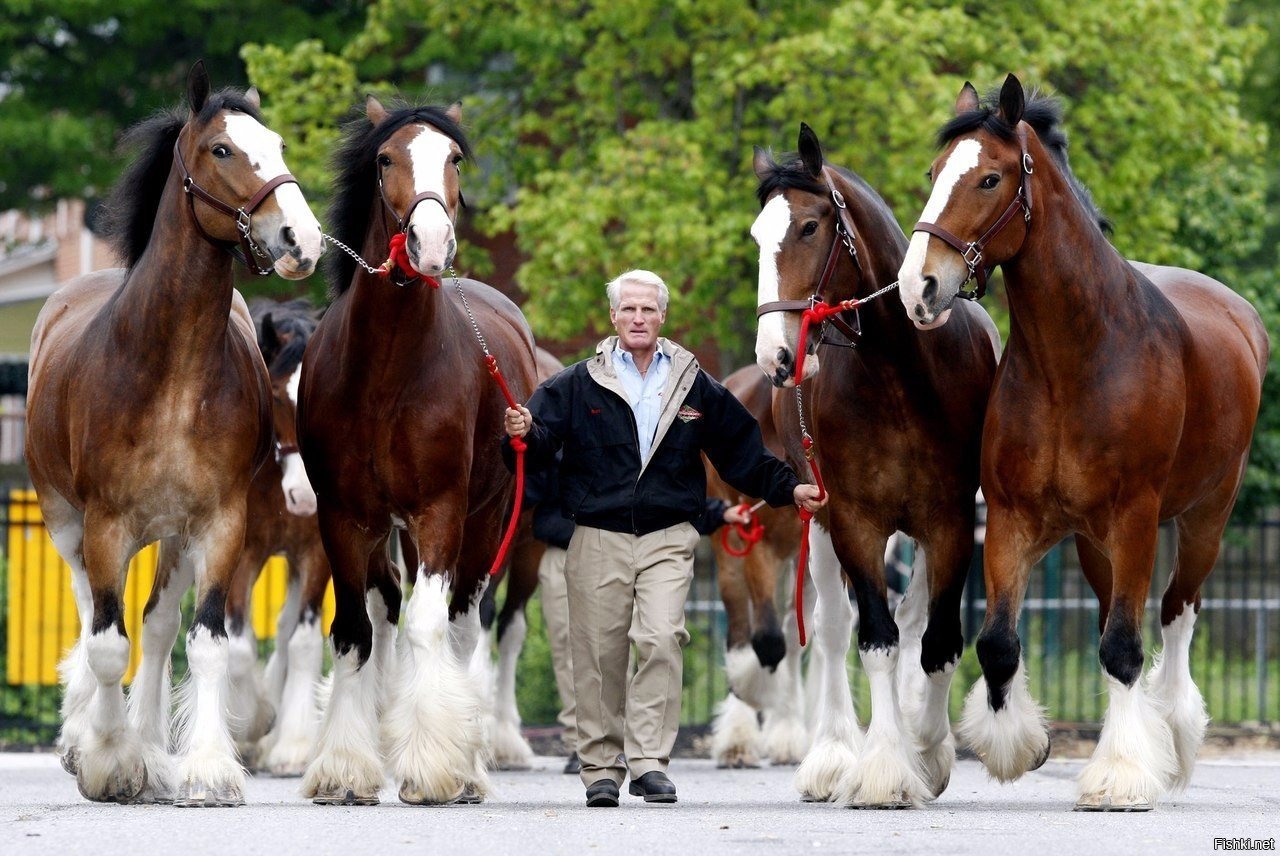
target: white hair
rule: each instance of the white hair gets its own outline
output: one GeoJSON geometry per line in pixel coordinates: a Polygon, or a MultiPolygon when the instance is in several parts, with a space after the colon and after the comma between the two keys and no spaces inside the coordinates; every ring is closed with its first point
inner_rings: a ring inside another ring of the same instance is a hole
{"type": "Polygon", "coordinates": [[[607,284],[606,291],[611,310],[619,309],[621,288],[624,283],[629,283],[652,287],[657,290],[659,311],[666,313],[669,301],[669,289],[663,280],[656,274],[650,271],[641,269],[635,269],[621,274],[607,284]]]}

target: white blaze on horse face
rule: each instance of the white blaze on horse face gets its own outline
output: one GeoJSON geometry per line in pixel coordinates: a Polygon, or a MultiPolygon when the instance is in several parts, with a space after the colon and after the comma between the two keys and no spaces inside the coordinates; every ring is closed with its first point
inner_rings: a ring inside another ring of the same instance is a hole
{"type": "MultiPolygon", "coordinates": [[[[299,516],[310,516],[315,514],[317,509],[317,499],[299,452],[294,452],[285,456],[281,462],[283,472],[282,481],[282,488],[286,501],[287,510],[292,514],[299,516]]],[[[290,378],[287,387],[288,394],[296,411],[301,370],[300,365],[290,378]]]]}
{"type": "MultiPolygon", "coordinates": [[[[274,268],[283,278],[296,279],[310,275],[314,270],[323,248],[320,226],[296,183],[285,183],[272,192],[280,214],[253,213],[252,236],[255,242],[275,259],[274,268]]],[[[282,154],[281,137],[250,116],[242,113],[228,112],[225,116],[226,133],[234,144],[244,153],[259,179],[264,183],[280,175],[290,173],[282,154]]]]}
{"type": "MultiPolygon", "coordinates": [[[[780,279],[777,261],[780,250],[791,222],[791,209],[784,195],[778,194],[767,202],[753,224],[750,232],[760,248],[758,283],[758,306],[779,300],[780,279]]],[[[783,313],[772,312],[759,317],[756,347],[757,364],[768,377],[774,378],[780,367],[779,352],[790,349],[786,339],[783,313]]]]}
{"type": "MultiPolygon", "coordinates": [[[[912,235],[909,247],[899,271],[899,296],[911,320],[923,329],[939,326],[949,318],[950,301],[958,291],[968,272],[960,254],[950,247],[939,242],[940,252],[937,258],[931,261],[928,273],[937,280],[938,289],[931,302],[924,299],[926,264],[932,234],[918,231],[912,235]],[[943,304],[949,308],[939,313],[933,308],[943,304]]],[[[939,173],[929,200],[919,220],[923,222],[936,223],[948,206],[954,189],[966,175],[978,166],[982,145],[977,139],[965,139],[956,144],[939,173]]]]}
{"type": "MultiPolygon", "coordinates": [[[[418,272],[431,276],[439,276],[452,262],[456,246],[453,222],[444,206],[432,200],[423,200],[413,211],[407,230],[415,240],[410,248],[411,260],[418,272]]],[[[430,191],[447,200],[444,171],[452,169],[453,141],[447,136],[432,128],[424,126],[408,146],[412,165],[415,195],[430,191]]]]}

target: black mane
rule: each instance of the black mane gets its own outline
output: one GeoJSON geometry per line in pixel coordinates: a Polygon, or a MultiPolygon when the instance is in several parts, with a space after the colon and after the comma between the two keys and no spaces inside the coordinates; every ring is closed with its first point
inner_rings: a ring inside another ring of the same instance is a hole
{"type": "Polygon", "coordinates": [[[318,323],[318,312],[307,299],[297,299],[281,302],[262,298],[253,302],[250,307],[250,313],[255,325],[259,348],[267,359],[269,372],[273,378],[291,375],[301,363],[306,346],[318,323]],[[289,335],[291,339],[275,352],[263,339],[263,320],[269,315],[278,335],[289,335]]]}
{"type": "MultiPolygon", "coordinates": [[[[1098,208],[1090,192],[1074,175],[1069,165],[1067,135],[1061,127],[1063,109],[1058,99],[1041,94],[1038,90],[1032,90],[1026,99],[1023,119],[1031,126],[1066,178],[1073,194],[1104,233],[1112,233],[1112,224],[1098,208]]],[[[978,109],[959,114],[948,121],[938,132],[936,143],[940,149],[961,136],[978,131],[984,131],[1007,141],[1016,140],[1016,129],[1004,120],[999,111],[999,87],[989,92],[982,100],[978,109]]]]}
{"type": "Polygon", "coordinates": [[[814,178],[802,160],[797,156],[786,156],[781,163],[769,156],[770,172],[761,179],[756,191],[757,199],[762,208],[770,196],[779,191],[794,189],[820,195],[827,192],[825,186],[814,178]]]}
{"type": "MultiPolygon", "coordinates": [[[[367,117],[361,117],[349,124],[345,130],[342,143],[334,156],[335,189],[329,211],[329,222],[337,239],[358,250],[363,243],[377,186],[376,156],[379,148],[389,137],[404,126],[415,123],[428,123],[455,142],[467,160],[472,159],[472,150],[461,128],[439,107],[398,105],[389,111],[385,120],[375,127],[367,117]]],[[[327,254],[331,259],[327,269],[331,293],[335,296],[344,292],[349,286],[356,269],[354,260],[345,253],[335,251],[327,254]]],[[[368,259],[371,264],[381,263],[382,259],[368,259]]]]}
{"type": "MultiPolygon", "coordinates": [[[[98,221],[100,235],[114,248],[126,267],[133,268],[149,243],[156,215],[172,165],[174,144],[188,119],[188,109],[180,106],[162,110],[132,127],[123,138],[123,147],[140,149],[138,155],[125,170],[104,202],[98,221]]],[[[195,121],[200,124],[208,123],[222,110],[232,110],[249,115],[261,122],[263,116],[237,90],[224,89],[209,95],[195,121]]]]}

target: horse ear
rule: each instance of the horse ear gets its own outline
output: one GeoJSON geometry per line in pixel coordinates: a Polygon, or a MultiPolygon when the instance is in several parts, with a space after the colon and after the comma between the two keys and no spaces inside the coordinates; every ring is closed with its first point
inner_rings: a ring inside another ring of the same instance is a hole
{"type": "Polygon", "coordinates": [[[263,318],[259,345],[265,362],[269,365],[282,346],[275,327],[272,313],[267,313],[263,318]]]}
{"type": "Polygon", "coordinates": [[[456,124],[461,124],[462,118],[462,103],[460,100],[452,103],[445,112],[445,115],[456,124]]]}
{"type": "Polygon", "coordinates": [[[759,146],[753,146],[753,168],[756,176],[760,181],[764,181],[774,170],[775,166],[774,162],[766,150],[759,146]]]}
{"type": "Polygon", "coordinates": [[[261,110],[261,101],[260,94],[256,87],[251,87],[244,93],[245,100],[256,110],[261,110]]]}
{"type": "Polygon", "coordinates": [[[380,124],[386,119],[388,114],[386,110],[376,97],[372,95],[368,95],[366,99],[365,108],[366,115],[375,127],[380,124]]]}
{"type": "Polygon", "coordinates": [[[199,113],[203,106],[211,90],[211,84],[203,60],[198,60],[190,70],[188,78],[188,103],[193,114],[199,113]]]}
{"type": "Polygon", "coordinates": [[[1011,126],[1016,126],[1022,118],[1025,107],[1025,100],[1023,88],[1017,77],[1010,72],[1003,85],[1000,96],[1000,113],[1003,119],[1011,126]]]}
{"type": "Polygon", "coordinates": [[[800,129],[798,144],[798,149],[801,159],[813,177],[821,176],[823,165],[823,156],[821,146],[816,134],[807,124],[802,122],[800,129]]]}
{"type": "Polygon", "coordinates": [[[966,81],[956,100],[954,109],[957,116],[967,112],[972,112],[979,109],[979,97],[976,89],[970,82],[966,81]]]}

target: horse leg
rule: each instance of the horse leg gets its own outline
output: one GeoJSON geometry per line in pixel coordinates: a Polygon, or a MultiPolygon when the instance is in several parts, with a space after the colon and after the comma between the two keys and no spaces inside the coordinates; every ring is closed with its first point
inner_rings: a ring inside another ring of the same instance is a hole
{"type": "Polygon", "coordinates": [[[92,590],[84,563],[83,547],[84,515],[51,489],[45,489],[38,494],[43,520],[58,553],[71,568],[71,585],[78,612],[80,630],[78,640],[59,663],[58,672],[64,691],[61,710],[62,723],[56,745],[64,771],[77,776],[81,748],[90,729],[90,708],[97,689],[97,682],[88,663],[88,639],[92,635],[93,607],[92,590]]]}
{"type": "Polygon", "coordinates": [[[260,760],[260,769],[269,769],[268,759],[272,754],[280,733],[281,718],[283,714],[283,700],[288,671],[290,640],[297,627],[301,608],[302,582],[298,563],[291,557],[288,563],[285,599],[277,617],[274,646],[263,672],[263,690],[265,699],[277,713],[274,724],[259,741],[255,752],[260,760]]]}
{"type": "MultiPolygon", "coordinates": [[[[786,610],[782,625],[786,653],[776,672],[776,689],[770,705],[765,708],[762,736],[764,750],[772,765],[792,765],[800,763],[809,747],[810,741],[806,720],[805,685],[802,676],[802,651],[798,637],[798,626],[794,608],[794,569],[788,567],[780,574],[781,584],[775,585],[776,601],[786,610]]],[[[806,589],[806,600],[812,601],[814,587],[810,584],[806,589]]],[[[774,565],[776,571],[781,565],[774,565]]]]}
{"type": "MultiPolygon", "coordinates": [[[[388,541],[373,553],[370,560],[366,594],[366,607],[372,623],[372,645],[371,662],[376,674],[376,699],[379,716],[387,710],[390,690],[397,678],[396,633],[400,618],[403,597],[401,569],[391,560],[388,541]]],[[[322,598],[324,585],[322,581],[320,598],[322,598]]],[[[328,572],[327,563],[323,569],[328,572]]]]}
{"type": "Polygon", "coordinates": [[[1112,572],[1110,558],[1084,534],[1077,534],[1074,538],[1083,575],[1099,602],[1099,634],[1105,629],[1111,603],[1111,582],[1112,572]]]}
{"type": "Polygon", "coordinates": [[[257,742],[271,729],[276,709],[268,702],[257,665],[258,646],[251,615],[252,590],[269,556],[269,550],[251,536],[240,554],[227,595],[226,616],[226,630],[228,638],[228,716],[231,735],[242,763],[248,767],[254,767],[257,759],[257,742]]]}
{"type": "MultiPolygon", "coordinates": [[[[284,644],[284,679],[275,727],[259,745],[264,767],[271,775],[279,777],[301,777],[314,753],[321,719],[316,694],[321,677],[323,646],[321,619],[326,586],[331,576],[320,539],[314,537],[304,550],[295,551],[291,568],[291,576],[299,593],[294,599],[295,611],[290,639],[284,644]]],[[[282,616],[280,626],[286,624],[282,616]]]]}
{"type": "Polygon", "coordinates": [[[525,608],[538,584],[537,570],[541,551],[531,549],[532,543],[516,548],[507,578],[506,595],[497,622],[499,658],[494,709],[496,718],[492,739],[494,759],[499,769],[529,769],[532,765],[533,751],[521,733],[521,721],[516,698],[516,674],[518,662],[527,632],[525,608]]]}
{"type": "Polygon", "coordinates": [[[818,663],[817,719],[813,743],[796,773],[794,784],[804,801],[827,801],[832,800],[842,776],[856,765],[862,741],[862,736],[853,707],[846,660],[854,624],[854,610],[849,598],[842,569],[833,547],[830,533],[815,522],[809,533],[809,566],[816,597],[813,615],[814,639],[818,663]]]}
{"type": "Polygon", "coordinates": [[[1049,755],[1050,743],[1044,712],[1029,693],[1017,625],[1030,567],[1057,539],[1055,534],[1028,533],[1029,525],[995,503],[989,504],[984,566],[987,597],[986,617],[975,648],[984,675],[976,682],[966,698],[957,734],[975,753],[993,777],[1004,783],[1042,765],[1049,755]]]}
{"type": "Polygon", "coordinates": [[[171,719],[171,653],[181,626],[181,600],[193,583],[194,569],[190,561],[183,561],[181,542],[176,536],[161,541],[155,578],[145,610],[141,640],[142,658],[129,690],[127,702],[130,720],[142,739],[147,770],[147,785],[139,798],[140,802],[172,803],[175,794],[177,771],[169,754],[171,719]]]}
{"type": "Polygon", "coordinates": [[[973,553],[973,519],[969,517],[958,521],[943,519],[941,529],[930,534],[926,547],[917,556],[917,568],[927,573],[929,597],[928,619],[918,663],[925,678],[923,706],[913,719],[915,736],[928,784],[935,799],[946,789],[955,760],[955,742],[952,735],[948,712],[951,683],[963,651],[961,612],[963,591],[973,553]]]}
{"type": "Polygon", "coordinates": [[[847,771],[837,787],[834,798],[855,807],[901,807],[921,805],[932,793],[923,780],[923,771],[909,730],[905,728],[897,697],[899,642],[898,629],[888,608],[884,568],[886,536],[853,519],[845,519],[836,548],[851,577],[859,612],[858,644],[862,663],[869,679],[872,711],[860,757],[852,770],[847,771]]]}
{"type": "Polygon", "coordinates": [[[1119,509],[1111,522],[1107,546],[1113,569],[1111,606],[1098,651],[1108,686],[1108,707],[1095,752],[1080,774],[1078,810],[1149,810],[1178,773],[1170,726],[1159,714],[1139,680],[1143,663],[1141,624],[1156,555],[1159,499],[1155,496],[1119,509]]]}
{"type": "Polygon", "coordinates": [[[731,556],[717,543],[715,549],[717,564],[717,580],[727,618],[727,646],[725,662],[730,694],[717,706],[712,728],[712,756],[719,768],[753,768],[759,766],[758,747],[760,732],[756,709],[748,702],[757,698],[756,691],[761,670],[757,657],[751,648],[751,601],[746,579],[746,558],[731,556]]]}
{"type": "MultiPolygon", "coordinates": [[[[917,724],[924,708],[927,691],[926,676],[920,664],[923,640],[929,617],[930,587],[931,580],[923,546],[915,542],[912,571],[906,590],[894,614],[894,621],[898,629],[899,645],[897,688],[899,703],[905,722],[917,724]]],[[[886,566],[895,549],[898,538],[897,533],[889,539],[889,547],[886,553],[886,566]]]]}
{"type": "Polygon", "coordinates": [[[365,668],[373,651],[374,635],[366,600],[366,583],[370,561],[380,543],[385,544],[385,536],[370,535],[365,526],[320,502],[318,518],[325,551],[332,565],[336,610],[330,633],[333,650],[332,690],[325,710],[315,755],[304,775],[301,791],[316,803],[326,805],[376,805],[384,777],[379,750],[379,716],[377,668],[365,668]]]}
{"type": "Polygon", "coordinates": [[[196,615],[186,637],[189,674],[182,691],[179,737],[179,788],[174,805],[185,807],[243,806],[244,771],[238,761],[228,721],[228,703],[230,646],[226,631],[226,600],[243,547],[246,517],[244,504],[227,508],[212,517],[201,530],[184,543],[184,562],[193,562],[196,591],[196,615]]]}
{"type": "MultiPolygon", "coordinates": [[[[465,505],[460,498],[438,502],[410,526],[420,563],[411,572],[415,582],[406,610],[406,621],[400,646],[396,680],[390,691],[384,729],[393,778],[400,782],[399,798],[409,804],[445,804],[461,798],[469,785],[478,784],[481,794],[487,782],[483,768],[475,769],[484,741],[480,694],[466,671],[479,633],[478,609],[467,608],[457,631],[450,624],[449,577],[457,572],[463,530],[459,510],[465,505]]],[[[457,589],[454,597],[466,600],[470,608],[478,603],[483,590],[479,583],[469,590],[457,589]]]]}

